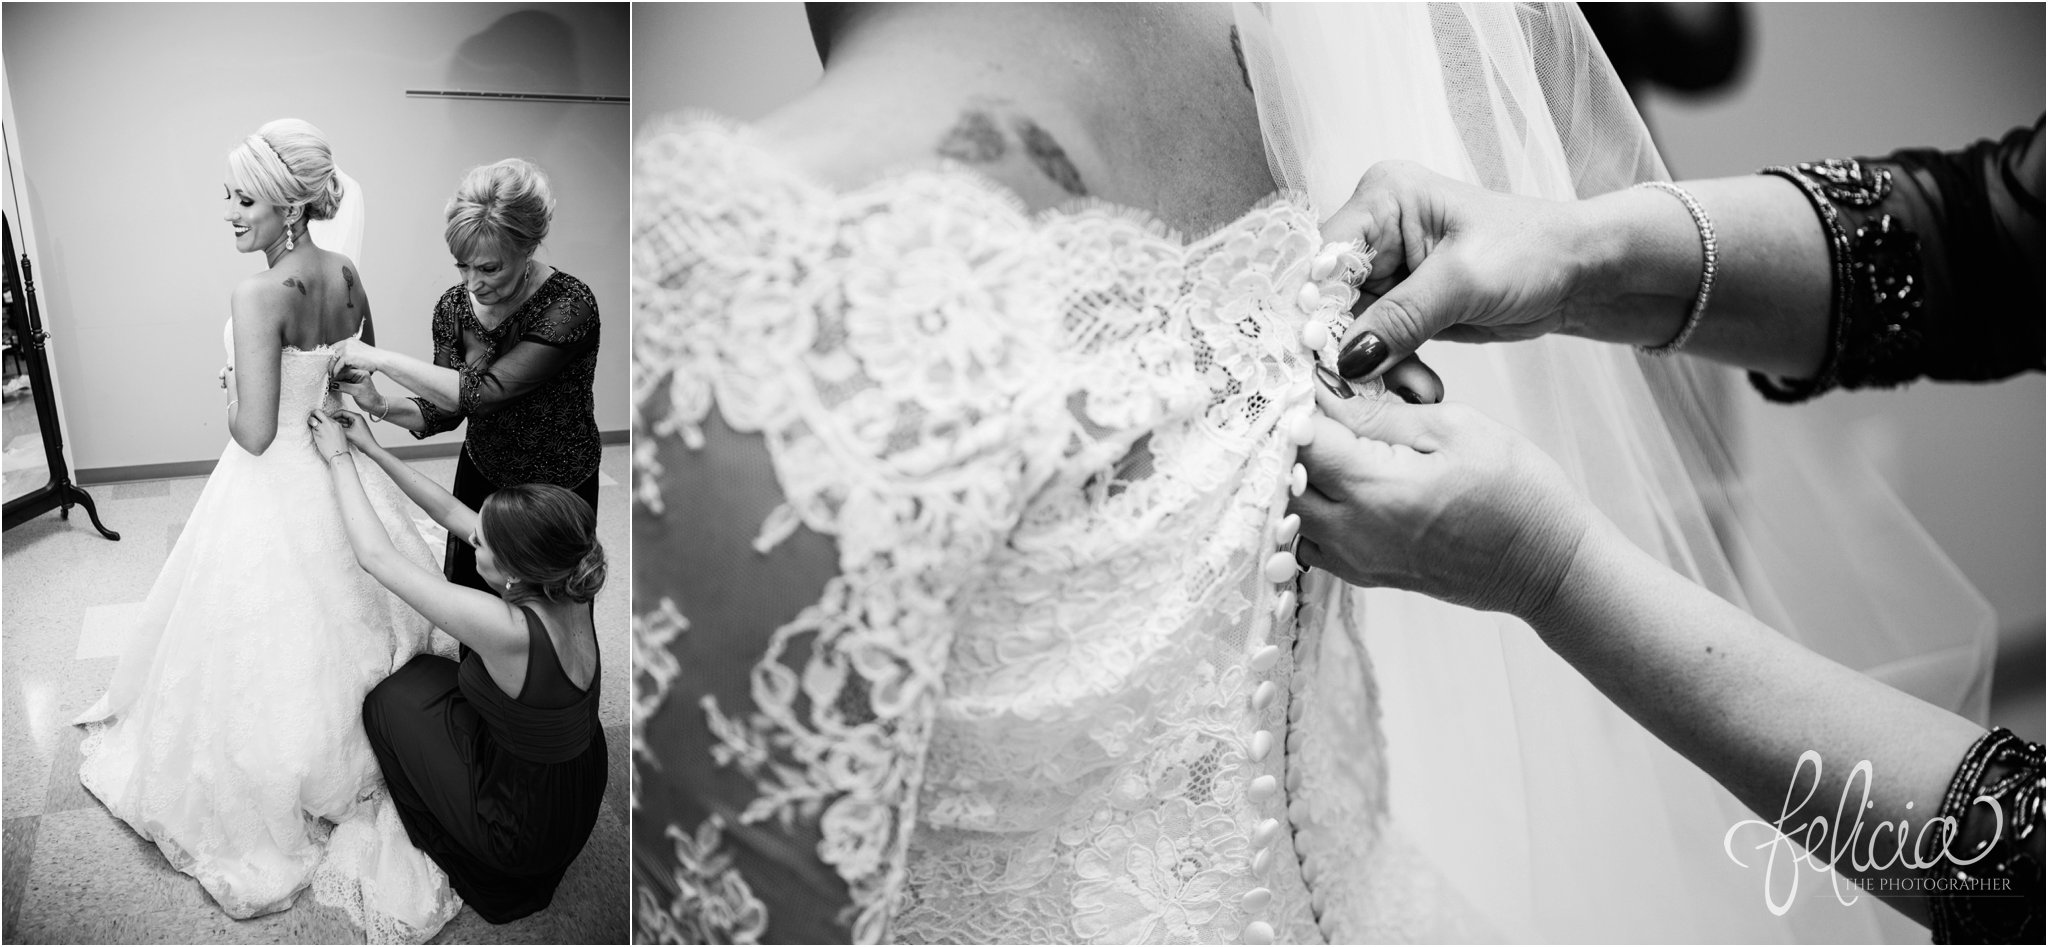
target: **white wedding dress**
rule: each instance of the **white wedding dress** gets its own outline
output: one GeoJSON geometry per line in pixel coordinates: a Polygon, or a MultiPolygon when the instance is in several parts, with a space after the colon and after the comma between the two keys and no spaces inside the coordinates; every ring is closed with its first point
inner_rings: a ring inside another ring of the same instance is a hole
{"type": "MultiPolygon", "coordinates": [[[[424,940],[461,907],[438,867],[412,847],[388,800],[360,719],[363,698],[374,685],[430,646],[430,623],[356,565],[324,460],[310,441],[307,413],[340,406],[327,387],[330,347],[281,352],[277,436],[261,456],[229,442],[144,604],[107,694],[74,723],[87,725],[79,779],[113,813],[158,847],[174,867],[194,877],[229,916],[247,918],[288,909],[321,870],[323,900],[338,900],[368,932],[386,939],[424,940]]],[[[411,504],[376,464],[356,456],[357,471],[382,525],[402,554],[430,570],[435,560],[410,518],[411,504]]],[[[223,333],[232,362],[232,322],[223,333]]]]}
{"type": "MultiPolygon", "coordinates": [[[[651,126],[635,156],[635,491],[643,522],[691,535],[667,508],[707,485],[675,477],[663,460],[702,446],[712,423],[763,438],[784,503],[765,518],[755,549],[770,552],[802,528],[837,543],[838,577],[735,667],[732,631],[690,620],[691,576],[655,569],[636,577],[636,939],[710,943],[789,938],[813,914],[836,914],[857,942],[1214,943],[1490,940],[1862,940],[1877,935],[1869,897],[1853,912],[1811,899],[1789,918],[1765,910],[1760,874],[1731,867],[1720,837],[1743,813],[1722,790],[1611,707],[1517,622],[1396,593],[1356,590],[1276,561],[1300,424],[1313,410],[1314,356],[1331,365],[1346,317],[1338,284],[1304,294],[1324,217],[1373,159],[1406,156],[1508,190],[1562,196],[1663,173],[1646,147],[1572,152],[1551,114],[1591,117],[1531,59],[1605,70],[1597,49],[1541,46],[1585,31],[1570,10],[1347,5],[1333,27],[1279,4],[1238,16],[1276,180],[1289,188],[1212,233],[1187,240],[1130,209],[1085,202],[1031,215],[1010,192],[959,166],[907,170],[843,190],[814,180],[728,122],[692,116],[651,126]],[[1482,149],[1455,104],[1473,93],[1515,114],[1482,149]],[[1312,137],[1345,124],[1364,131],[1350,143],[1312,137]]],[[[1434,350],[1452,393],[1515,425],[1552,453],[1618,524],[1655,556],[1788,628],[1831,625],[1767,591],[1799,588],[1801,559],[1752,541],[1781,532],[1741,492],[1733,520],[1719,521],[1697,441],[1660,413],[1659,374],[1624,349],[1550,338],[1511,346],[1434,350]]],[[[1982,650],[1948,663],[1943,702],[1967,706],[1982,650]]],[[[1829,514],[1810,505],[1793,538],[1852,551],[1829,514]]],[[[1837,640],[1893,633],[1847,608],[1837,640]]],[[[1877,504],[1850,512],[1878,534],[1894,513],[1877,504]]]]}

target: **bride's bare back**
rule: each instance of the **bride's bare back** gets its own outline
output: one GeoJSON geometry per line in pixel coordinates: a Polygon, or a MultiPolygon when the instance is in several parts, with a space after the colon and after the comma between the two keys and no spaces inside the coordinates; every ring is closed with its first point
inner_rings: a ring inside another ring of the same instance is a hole
{"type": "Polygon", "coordinates": [[[1275,189],[1262,146],[1255,103],[1237,49],[1232,9],[1226,4],[1087,4],[847,5],[823,18],[826,74],[814,89],[757,124],[764,141],[825,182],[844,187],[943,159],[974,168],[1017,194],[1033,211],[1089,197],[1146,211],[1186,234],[1200,234],[1230,221],[1275,189]]]}

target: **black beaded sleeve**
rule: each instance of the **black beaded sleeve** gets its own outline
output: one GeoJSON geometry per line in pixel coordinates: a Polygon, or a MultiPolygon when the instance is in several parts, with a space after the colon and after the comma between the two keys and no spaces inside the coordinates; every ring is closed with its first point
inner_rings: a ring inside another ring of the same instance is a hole
{"type": "Polygon", "coordinates": [[[1752,384],[1770,401],[1807,401],[1834,388],[1893,387],[1922,378],[1955,381],[1988,381],[2044,367],[2043,122],[1952,152],[1913,148],[1875,159],[1841,159],[1763,170],[1798,185],[1814,206],[1829,240],[1834,290],[1830,316],[1830,348],[1819,371],[1809,379],[1783,379],[1752,373],[1752,384]]]}
{"type": "Polygon", "coordinates": [[[1931,931],[1935,943],[2041,943],[2043,939],[2043,749],[2000,727],[1982,736],[1966,754],[1947,791],[1939,815],[1955,827],[1952,834],[1925,830],[1921,837],[1920,861],[1930,864],[1923,886],[1929,896],[1931,931]]]}

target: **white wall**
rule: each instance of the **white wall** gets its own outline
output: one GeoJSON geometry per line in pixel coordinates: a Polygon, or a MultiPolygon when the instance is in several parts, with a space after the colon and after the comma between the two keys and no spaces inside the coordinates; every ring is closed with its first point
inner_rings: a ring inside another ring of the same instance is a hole
{"type": "MultiPolygon", "coordinates": [[[[1909,145],[1954,148],[2034,122],[2044,108],[2044,7],[2034,4],[1757,4],[1750,8],[1753,43],[1748,69],[1729,95],[1697,100],[1653,94],[1644,109],[1676,177],[1746,174],[1761,166],[1832,157],[1879,155],[1909,145]]],[[[2037,372],[1988,386],[1917,384],[1899,391],[1831,395],[1803,408],[1851,430],[1903,501],[1997,609],[2001,626],[2009,635],[2040,633],[2044,601],[2044,450],[2044,379],[2037,372]]]]}
{"type": "MultiPolygon", "coordinates": [[[[264,267],[261,255],[234,253],[220,198],[227,150],[267,120],[290,116],[312,121],[328,134],[338,165],[361,183],[368,202],[361,268],[384,347],[430,357],[429,319],[434,301],[457,278],[441,235],[443,205],[466,169],[507,156],[528,157],[549,172],[560,208],[541,258],[586,281],[596,294],[603,322],[596,399],[601,430],[626,429],[628,317],[627,244],[629,109],[623,105],[472,102],[406,97],[408,88],[629,94],[627,4],[278,4],[6,4],[4,52],[30,206],[39,229],[38,283],[43,315],[53,336],[75,464],[81,471],[214,460],[228,439],[216,374],[229,292],[241,278],[264,267]]],[[[410,437],[386,427],[386,444],[411,443],[410,437]]]]}
{"type": "Polygon", "coordinates": [[[754,120],[795,97],[817,81],[822,69],[813,47],[800,3],[644,3],[634,10],[635,116],[636,127],[653,117],[681,108],[706,109],[738,121],[754,120]]]}

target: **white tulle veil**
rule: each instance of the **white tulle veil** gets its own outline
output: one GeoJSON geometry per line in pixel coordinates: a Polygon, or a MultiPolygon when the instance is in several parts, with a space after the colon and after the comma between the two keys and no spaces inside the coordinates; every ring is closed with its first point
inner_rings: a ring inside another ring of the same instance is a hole
{"type": "MultiPolygon", "coordinates": [[[[1869,897],[1843,908],[1823,879],[1802,878],[1798,902],[1782,917],[1766,909],[1762,870],[1736,866],[1723,851],[1724,833],[1750,814],[1727,793],[1613,707],[1517,621],[1386,590],[1351,591],[1377,678],[1388,752],[1390,823],[1498,937],[1539,941],[1923,941],[1926,934],[1869,897]]],[[[1992,612],[1838,433],[1804,422],[1797,409],[1763,406],[1735,371],[1689,358],[1649,360],[1624,347],[1554,337],[1504,346],[1431,344],[1423,350],[1450,393],[1523,432],[1552,455],[1629,537],[1672,567],[1821,653],[1980,721],[1985,717],[1992,641],[1992,612]]],[[[1276,181],[1309,194],[1319,215],[1334,211],[1373,162],[1401,157],[1497,190],[1561,199],[1590,196],[1667,175],[1638,115],[1575,7],[1521,4],[1276,4],[1238,7],[1240,31],[1276,181]]]]}
{"type": "Polygon", "coordinates": [[[333,216],[325,220],[315,220],[308,223],[309,233],[319,247],[345,255],[361,267],[364,240],[366,200],[360,184],[336,167],[333,172],[342,185],[342,197],[333,216]]]}

